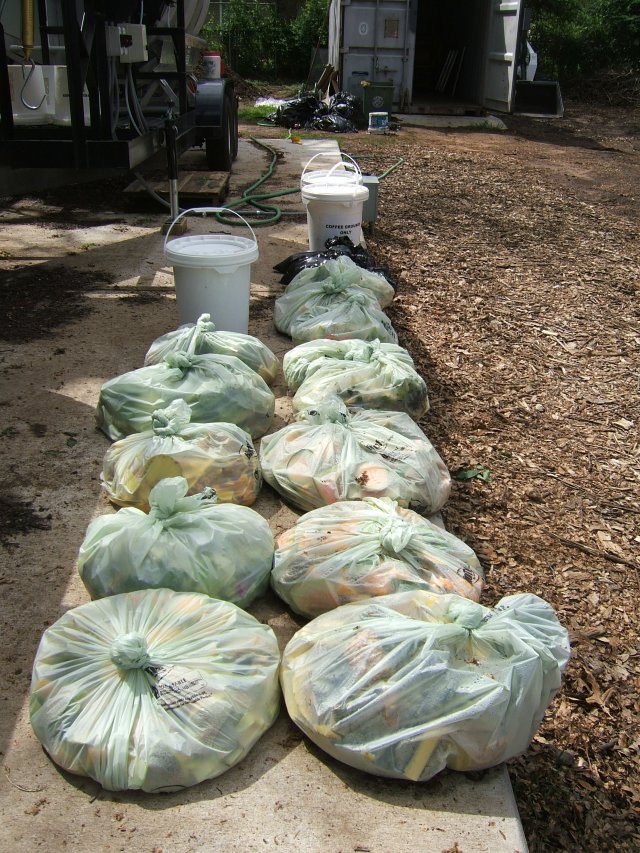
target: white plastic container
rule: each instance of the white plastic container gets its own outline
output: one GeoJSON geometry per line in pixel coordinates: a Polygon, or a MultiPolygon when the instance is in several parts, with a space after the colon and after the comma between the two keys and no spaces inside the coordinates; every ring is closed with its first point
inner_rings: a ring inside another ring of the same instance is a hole
{"type": "MultiPolygon", "coordinates": [[[[53,124],[61,126],[71,126],[70,103],[67,69],[66,65],[54,65],[45,67],[45,77],[49,77],[50,107],[50,120],[53,124]]],[[[83,91],[83,100],[84,122],[86,126],[90,123],[89,93],[86,84],[83,91]]]]}
{"type": "Polygon", "coordinates": [[[222,61],[221,54],[217,52],[209,51],[203,54],[202,58],[203,78],[206,79],[220,79],[222,75],[222,61]]]}
{"type": "Polygon", "coordinates": [[[173,265],[176,296],[181,323],[195,323],[203,313],[209,313],[217,329],[248,334],[251,265],[259,256],[256,236],[250,225],[233,210],[217,207],[190,208],[183,212],[171,223],[165,239],[164,250],[165,258],[173,265]],[[222,233],[189,236],[177,238],[167,242],[172,228],[186,213],[214,213],[224,212],[235,214],[250,231],[251,238],[222,233]]]}
{"type": "Polygon", "coordinates": [[[32,66],[28,64],[15,64],[8,66],[9,82],[12,106],[13,120],[16,125],[37,125],[48,124],[50,119],[49,113],[48,80],[41,65],[32,66]]]}
{"type": "Polygon", "coordinates": [[[345,183],[341,185],[328,182],[304,186],[301,191],[302,199],[307,211],[309,246],[311,251],[321,250],[325,248],[325,241],[329,238],[339,236],[348,236],[355,246],[362,242],[363,203],[370,197],[368,188],[359,184],[345,183]]]}
{"type": "Polygon", "coordinates": [[[310,159],[304,167],[301,177],[301,190],[305,187],[331,183],[342,186],[362,184],[362,173],[356,161],[347,154],[341,154],[339,160],[335,161],[335,153],[320,152],[310,159]],[[323,158],[326,160],[330,158],[333,162],[329,168],[322,168],[319,161],[323,158]],[[309,168],[315,163],[315,168],[309,168]]]}
{"type": "Polygon", "coordinates": [[[389,117],[387,112],[370,112],[369,116],[368,133],[384,133],[388,132],[389,126],[389,117]]]}

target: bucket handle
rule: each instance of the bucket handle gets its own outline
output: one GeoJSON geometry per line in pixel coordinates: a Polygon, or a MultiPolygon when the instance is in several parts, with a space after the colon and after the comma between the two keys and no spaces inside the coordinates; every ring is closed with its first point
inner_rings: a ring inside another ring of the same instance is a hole
{"type": "MultiPolygon", "coordinates": [[[[338,167],[346,167],[346,171],[353,170],[356,174],[361,175],[361,170],[356,161],[349,155],[345,153],[341,153],[341,160],[334,164],[328,172],[328,175],[332,174],[338,167]],[[344,162],[346,157],[349,162],[344,162]]],[[[311,163],[319,157],[326,157],[328,152],[319,152],[310,159],[305,166],[302,173],[302,177],[303,177],[311,163]]]]}
{"type": "Polygon", "coordinates": [[[164,249],[166,252],[167,243],[171,230],[181,218],[192,212],[198,213],[202,213],[203,217],[207,213],[217,213],[226,212],[231,213],[238,217],[241,221],[250,231],[253,239],[257,246],[257,239],[254,231],[249,223],[238,213],[232,209],[224,207],[198,207],[196,208],[190,208],[183,211],[173,220],[166,233],[164,244],[164,249]]]}

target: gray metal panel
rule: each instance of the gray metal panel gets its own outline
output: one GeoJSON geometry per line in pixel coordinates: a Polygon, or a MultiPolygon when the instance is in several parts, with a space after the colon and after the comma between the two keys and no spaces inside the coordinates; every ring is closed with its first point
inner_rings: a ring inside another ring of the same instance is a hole
{"type": "Polygon", "coordinates": [[[507,2],[494,0],[491,7],[483,93],[483,105],[489,108],[505,112],[511,112],[513,102],[519,31],[519,22],[522,9],[521,0],[511,0],[507,2]]]}
{"type": "Polygon", "coordinates": [[[394,82],[394,102],[399,103],[410,100],[414,55],[416,10],[412,8],[411,0],[381,0],[375,5],[369,0],[362,2],[347,2],[343,0],[341,61],[341,79],[344,85],[356,94],[360,78],[364,77],[373,82],[394,82]]]}
{"type": "Polygon", "coordinates": [[[403,50],[405,37],[405,22],[407,11],[407,0],[382,0],[378,5],[371,5],[367,3],[352,3],[344,7],[343,42],[345,47],[354,48],[385,48],[393,50],[403,50]]]}

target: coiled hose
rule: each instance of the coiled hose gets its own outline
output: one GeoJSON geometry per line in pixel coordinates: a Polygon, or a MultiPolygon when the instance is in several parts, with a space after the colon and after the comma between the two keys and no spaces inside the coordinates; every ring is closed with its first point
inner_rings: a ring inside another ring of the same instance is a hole
{"type": "MultiPolygon", "coordinates": [[[[246,220],[250,225],[255,226],[274,224],[282,218],[282,211],[278,206],[265,203],[269,199],[300,192],[300,188],[296,187],[269,193],[256,193],[255,190],[270,178],[274,171],[277,161],[277,151],[268,145],[251,136],[250,141],[272,154],[272,158],[266,172],[256,181],[244,190],[239,198],[225,202],[225,207],[233,209],[244,204],[248,204],[269,215],[252,220],[246,220]]],[[[232,225],[236,224],[222,213],[217,213],[216,218],[219,222],[232,225]]]]}

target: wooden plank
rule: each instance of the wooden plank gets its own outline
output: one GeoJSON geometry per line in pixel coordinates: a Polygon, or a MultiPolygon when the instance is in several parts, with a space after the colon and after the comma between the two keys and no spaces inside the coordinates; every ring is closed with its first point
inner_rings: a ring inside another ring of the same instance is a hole
{"type": "MultiPolygon", "coordinates": [[[[195,197],[201,199],[205,198],[216,203],[224,201],[228,194],[229,174],[225,172],[210,172],[199,171],[195,172],[182,172],[178,178],[178,192],[180,196],[195,197]]],[[[167,177],[147,176],[145,180],[149,187],[163,198],[169,199],[169,185],[167,177]]],[[[146,189],[137,178],[125,189],[125,193],[132,194],[146,193],[146,189]]]]}
{"type": "Polygon", "coordinates": [[[444,92],[450,75],[458,55],[458,50],[451,49],[448,53],[445,61],[435,90],[439,92],[444,92]]]}

